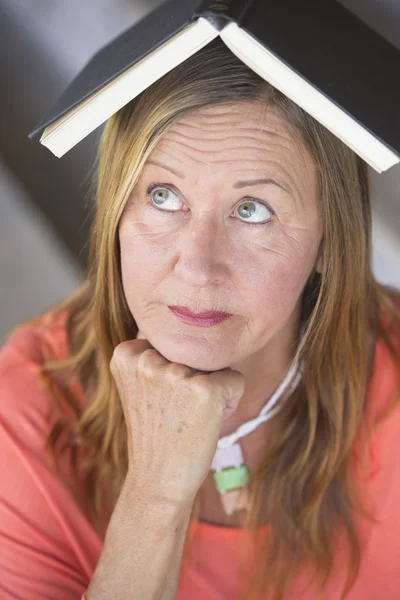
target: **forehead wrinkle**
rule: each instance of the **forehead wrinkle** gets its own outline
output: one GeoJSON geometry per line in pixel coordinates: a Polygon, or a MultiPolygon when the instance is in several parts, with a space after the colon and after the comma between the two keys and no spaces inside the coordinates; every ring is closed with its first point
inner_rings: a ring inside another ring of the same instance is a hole
{"type": "MultiPolygon", "coordinates": [[[[236,147],[231,144],[226,148],[216,148],[212,150],[208,147],[204,147],[198,144],[196,146],[186,143],[181,140],[167,139],[163,145],[169,161],[175,158],[168,150],[170,148],[173,153],[176,147],[179,150],[185,150],[183,153],[185,157],[191,158],[205,165],[209,164],[210,160],[202,160],[205,155],[211,155],[212,164],[218,163],[223,164],[236,161],[243,162],[243,156],[237,159],[221,157],[221,152],[225,152],[229,157],[229,153],[238,149],[243,153],[249,150],[250,154],[248,160],[258,161],[262,162],[266,160],[274,162],[272,157],[280,154],[280,150],[282,149],[282,145],[274,144],[270,147],[258,147],[251,145],[239,145],[236,147]],[[267,158],[261,154],[268,154],[267,158]],[[257,156],[253,155],[257,152],[257,156]]],[[[297,155],[292,152],[290,148],[285,148],[287,155],[283,157],[282,163],[289,161],[294,165],[297,163],[297,155]]],[[[159,156],[163,157],[163,147],[153,150],[153,156],[159,156]]],[[[179,152],[176,157],[178,161],[182,160],[179,152]]],[[[275,164],[280,164],[277,160],[275,164]]]]}
{"type": "MultiPolygon", "coordinates": [[[[227,134],[225,130],[221,130],[221,135],[215,137],[215,130],[204,130],[198,130],[201,131],[201,141],[207,140],[208,141],[225,141],[229,139],[235,140],[238,139],[243,140],[243,139],[247,140],[263,141],[263,136],[249,135],[249,131],[246,131],[246,134],[238,135],[237,133],[233,134],[227,134]]],[[[180,138],[192,140],[196,140],[196,137],[190,135],[186,135],[181,132],[171,132],[171,136],[166,136],[166,139],[171,138],[180,138]]],[[[274,136],[277,137],[282,137],[280,136],[274,136]]]]}
{"type": "MultiPolygon", "coordinates": [[[[290,137],[288,136],[284,136],[279,133],[267,130],[261,130],[258,128],[249,131],[248,127],[242,129],[238,128],[232,135],[226,133],[226,127],[219,129],[215,127],[209,128],[199,127],[195,129],[201,133],[201,141],[207,140],[210,141],[218,141],[235,140],[240,138],[240,140],[245,139],[254,140],[258,142],[263,142],[266,137],[279,138],[284,141],[288,141],[289,143],[284,145],[285,148],[290,148],[290,137]],[[214,135],[220,131],[222,135],[214,135]]],[[[192,135],[187,135],[181,131],[171,128],[164,137],[169,137],[173,138],[178,137],[194,140],[197,139],[192,135]]]]}
{"type": "MultiPolygon", "coordinates": [[[[166,146],[178,146],[179,149],[183,149],[185,148],[190,151],[197,155],[210,155],[210,151],[204,150],[199,149],[184,143],[172,140],[169,140],[166,144],[166,146]]],[[[206,167],[210,165],[210,160],[204,161],[197,156],[195,158],[189,154],[191,153],[187,151],[183,153],[183,155],[176,158],[179,162],[184,163],[186,159],[188,159],[195,162],[197,165],[200,164],[206,167]]],[[[171,157],[171,154],[167,153],[167,159],[171,161],[171,158],[175,159],[175,157],[171,157]]],[[[211,152],[212,156],[214,156],[216,152],[211,152]]],[[[211,164],[215,164],[214,157],[211,164]]]]}
{"type": "MultiPolygon", "coordinates": [[[[171,147],[177,146],[180,148],[183,146],[193,152],[197,157],[192,157],[190,152],[185,152],[183,157],[185,160],[180,157],[176,159],[184,164],[185,164],[187,159],[208,168],[217,164],[221,165],[230,164],[234,165],[236,161],[243,165],[243,157],[239,159],[226,158],[222,158],[218,152],[216,158],[213,151],[213,157],[210,164],[210,160],[204,160],[204,155],[209,154],[209,151],[197,147],[195,148],[184,143],[173,140],[166,140],[166,147],[170,146],[171,147]]],[[[274,160],[271,154],[268,158],[264,157],[258,157],[256,162],[260,161],[260,166],[255,166],[255,161],[246,169],[263,172],[265,168],[272,164],[276,168],[281,169],[284,173],[285,177],[290,179],[290,183],[292,187],[297,187],[289,171],[284,166],[281,161],[274,160]],[[261,166],[264,163],[266,167],[261,166]]],[[[291,164],[296,168],[296,172],[300,171],[297,167],[301,166],[294,160],[291,164]]],[[[254,150],[254,147],[241,147],[244,152],[247,149],[254,150]]],[[[168,164],[171,160],[171,154],[168,154],[168,164]]],[[[162,155],[161,151],[158,152],[162,155]]]]}
{"type": "MultiPolygon", "coordinates": [[[[162,152],[161,146],[175,143],[179,146],[183,146],[188,149],[201,152],[208,152],[209,149],[204,150],[201,146],[211,142],[221,142],[224,148],[229,140],[228,150],[239,148],[242,150],[270,151],[275,148],[285,151],[291,155],[298,155],[297,149],[289,144],[267,140],[262,135],[253,137],[246,135],[239,138],[237,135],[222,135],[221,137],[209,136],[203,130],[200,141],[191,136],[187,136],[181,133],[173,132],[169,130],[170,135],[166,135],[160,143],[161,147],[157,150],[162,152]],[[255,145],[242,145],[244,140],[251,140],[255,145]],[[190,144],[184,142],[183,139],[193,141],[195,148],[190,144]]],[[[273,134],[273,137],[278,137],[286,141],[285,137],[273,134]]],[[[293,159],[290,155],[289,159],[293,159]]]]}
{"type": "MultiPolygon", "coordinates": [[[[267,124],[263,124],[262,122],[251,120],[244,123],[242,118],[236,122],[233,123],[236,129],[240,131],[250,131],[270,133],[272,135],[290,137],[289,133],[286,128],[282,125],[281,129],[275,128],[268,128],[267,124]]],[[[176,122],[167,130],[170,131],[181,129],[194,129],[204,131],[204,123],[197,123],[194,121],[193,123],[183,122],[176,122]]],[[[218,123],[212,123],[212,130],[221,130],[226,129],[227,125],[232,128],[232,119],[228,119],[224,122],[218,123]]],[[[213,120],[211,119],[207,119],[207,124],[213,120]]]]}
{"type": "Polygon", "coordinates": [[[276,118],[267,120],[273,123],[265,123],[265,119],[253,119],[250,114],[245,120],[242,115],[234,115],[234,117],[240,117],[235,121],[230,113],[226,119],[222,120],[218,116],[214,118],[210,116],[205,119],[198,119],[192,114],[191,122],[181,120],[174,123],[168,131],[183,129],[200,130],[202,134],[207,128],[207,124],[211,124],[210,132],[226,130],[227,125],[230,129],[233,126],[239,131],[250,131],[258,134],[275,136],[291,140],[292,137],[286,126],[281,120],[276,118]]]}
{"type": "Polygon", "coordinates": [[[248,119],[255,120],[254,113],[258,111],[260,114],[260,107],[263,120],[267,118],[272,121],[281,121],[280,116],[276,109],[271,106],[267,107],[264,102],[248,100],[246,101],[229,101],[201,107],[191,111],[182,116],[179,122],[184,122],[191,121],[195,119],[202,120],[207,120],[211,119],[216,120],[231,118],[232,116],[240,118],[242,120],[244,116],[248,119]]]}

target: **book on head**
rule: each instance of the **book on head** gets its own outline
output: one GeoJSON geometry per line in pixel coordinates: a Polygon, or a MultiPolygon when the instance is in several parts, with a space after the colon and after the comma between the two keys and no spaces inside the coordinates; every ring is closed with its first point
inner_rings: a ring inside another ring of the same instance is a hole
{"type": "Polygon", "coordinates": [[[159,6],[97,53],[72,82],[44,119],[29,135],[50,149],[59,158],[153,83],[219,36],[229,49],[249,67],[295,102],[351,148],[379,173],[400,162],[400,51],[335,0],[169,0],[159,6]]]}

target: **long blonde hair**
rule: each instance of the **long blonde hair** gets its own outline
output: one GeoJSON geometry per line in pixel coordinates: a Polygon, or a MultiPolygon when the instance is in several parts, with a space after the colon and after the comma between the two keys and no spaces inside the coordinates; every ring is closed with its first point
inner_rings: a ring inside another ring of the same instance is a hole
{"type": "MultiPolygon", "coordinates": [[[[257,559],[257,568],[244,597],[264,593],[262,597],[281,600],[296,574],[306,565],[313,565],[322,592],[331,570],[335,547],[332,528],[342,527],[350,546],[351,558],[343,599],[354,582],[360,565],[361,549],[351,511],[365,512],[358,498],[352,466],[352,450],[366,410],[366,392],[370,375],[367,350],[369,339],[383,338],[395,360],[399,360],[393,343],[381,323],[380,310],[389,315],[393,331],[400,332],[400,317],[387,291],[375,281],[371,271],[371,217],[366,165],[346,146],[299,107],[249,69],[226,48],[218,39],[162,78],[108,121],[102,137],[97,168],[96,214],[92,234],[87,278],[77,293],[53,309],[53,314],[68,311],[67,328],[70,352],[65,360],[48,360],[42,371],[53,404],[60,412],[47,444],[56,465],[61,433],[67,433],[71,464],[77,484],[72,491],[93,526],[100,532],[99,516],[106,499],[111,512],[127,473],[127,434],[121,405],[109,367],[114,348],[123,341],[137,337],[137,326],[124,298],[119,257],[118,224],[125,205],[137,181],[145,161],[167,128],[187,112],[216,103],[257,101],[278,110],[287,127],[311,153],[317,167],[324,228],[321,250],[322,273],[312,272],[303,294],[303,316],[304,334],[297,355],[306,362],[301,384],[282,410],[278,427],[251,486],[251,506],[245,525],[254,533],[265,515],[264,497],[269,497],[270,534],[257,559]],[[76,377],[85,396],[84,406],[79,404],[71,386],[76,377]],[[62,415],[62,398],[76,416],[72,421],[62,415]]],[[[192,514],[199,514],[198,500],[192,514]]]]}

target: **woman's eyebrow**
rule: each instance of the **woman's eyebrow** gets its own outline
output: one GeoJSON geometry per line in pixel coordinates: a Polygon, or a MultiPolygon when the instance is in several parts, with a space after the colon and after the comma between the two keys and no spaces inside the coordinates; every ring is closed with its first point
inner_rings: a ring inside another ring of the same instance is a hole
{"type": "Polygon", "coordinates": [[[185,179],[185,175],[169,166],[166,165],[154,160],[148,160],[147,159],[146,164],[151,164],[165,169],[169,171],[177,176],[182,179],[185,179]]]}
{"type": "MultiPolygon", "coordinates": [[[[238,181],[232,186],[237,189],[250,186],[272,184],[277,186],[290,194],[289,190],[276,180],[269,178],[260,178],[251,180],[243,181],[238,181]]],[[[148,160],[146,164],[151,164],[160,167],[169,171],[174,174],[181,179],[185,179],[185,175],[181,172],[169,166],[154,160],[148,160]]]]}
{"type": "Polygon", "coordinates": [[[284,191],[288,192],[288,190],[281,184],[277,181],[273,179],[267,178],[268,179],[262,178],[260,179],[251,180],[245,181],[240,181],[236,182],[233,186],[235,188],[241,188],[249,186],[268,184],[272,184],[277,186],[284,190],[284,191]]]}

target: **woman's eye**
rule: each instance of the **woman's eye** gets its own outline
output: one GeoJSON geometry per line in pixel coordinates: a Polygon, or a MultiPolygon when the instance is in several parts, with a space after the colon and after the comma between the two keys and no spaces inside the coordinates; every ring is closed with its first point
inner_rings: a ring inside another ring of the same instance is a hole
{"type": "MultiPolygon", "coordinates": [[[[258,225],[267,223],[272,219],[274,212],[271,208],[261,201],[251,200],[247,200],[242,202],[241,202],[234,212],[237,213],[241,220],[250,224],[258,225]],[[250,220],[254,218],[256,220],[250,220]]],[[[181,208],[181,204],[177,195],[168,188],[158,186],[150,186],[147,191],[147,192],[155,206],[160,210],[160,206],[166,212],[176,212],[181,208]],[[176,209],[172,208],[175,201],[176,209]]]]}
{"type": "Polygon", "coordinates": [[[264,224],[270,221],[274,213],[272,209],[265,204],[261,202],[253,200],[249,200],[242,202],[236,210],[240,217],[251,224],[264,224]],[[249,220],[254,214],[256,218],[256,221],[251,221],[249,220]]]}
{"type": "MultiPolygon", "coordinates": [[[[177,201],[177,206],[179,210],[180,205],[180,201],[176,194],[173,193],[169,188],[161,187],[150,186],[147,193],[151,198],[154,203],[157,207],[164,207],[168,201],[172,202],[170,196],[174,196],[177,201]]],[[[168,207],[167,210],[173,211],[175,210],[168,207]]]]}

